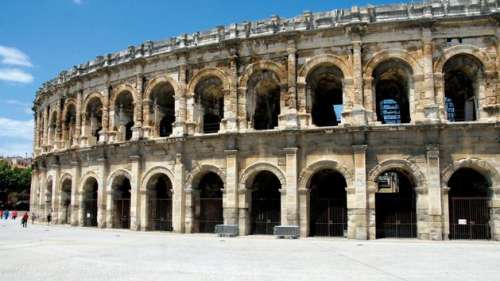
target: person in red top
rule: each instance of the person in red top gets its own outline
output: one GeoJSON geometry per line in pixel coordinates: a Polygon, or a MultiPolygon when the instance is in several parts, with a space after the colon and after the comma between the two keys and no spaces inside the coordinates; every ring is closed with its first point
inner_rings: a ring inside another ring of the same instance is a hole
{"type": "Polygon", "coordinates": [[[12,218],[14,221],[17,217],[17,212],[15,209],[12,213],[12,218]]]}
{"type": "Polygon", "coordinates": [[[28,212],[25,212],[23,216],[22,217],[22,225],[25,229],[27,227],[28,219],[29,217],[28,212]]]}

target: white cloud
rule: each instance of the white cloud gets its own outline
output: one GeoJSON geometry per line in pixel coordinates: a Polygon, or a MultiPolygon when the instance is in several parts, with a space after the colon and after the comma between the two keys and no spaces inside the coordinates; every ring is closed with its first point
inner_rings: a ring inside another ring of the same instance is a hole
{"type": "Polygon", "coordinates": [[[80,5],[83,4],[83,0],[73,0],[73,3],[78,4],[76,5],[80,5]]]}
{"type": "Polygon", "coordinates": [[[33,148],[31,142],[27,142],[11,144],[13,143],[5,144],[0,144],[0,155],[3,156],[23,156],[23,157],[27,154],[29,158],[32,154],[32,150],[33,148]]]}
{"type": "Polygon", "coordinates": [[[28,103],[22,102],[17,100],[9,99],[11,100],[6,100],[5,103],[9,105],[12,105],[17,107],[21,107],[23,110],[23,112],[30,115],[33,114],[32,108],[31,107],[32,105],[28,103]]]}
{"type": "Polygon", "coordinates": [[[20,69],[14,68],[0,68],[0,80],[12,82],[26,83],[30,83],[33,82],[33,77],[31,74],[20,69]]]}
{"type": "Polygon", "coordinates": [[[27,55],[21,51],[15,48],[0,45],[0,53],[1,63],[7,65],[13,65],[18,66],[31,67],[33,66],[28,55],[27,55]]]}
{"type": "Polygon", "coordinates": [[[0,117],[0,137],[12,138],[24,140],[32,141],[33,137],[34,127],[34,120],[28,120],[24,121],[22,120],[18,120],[2,117],[0,117]]]}

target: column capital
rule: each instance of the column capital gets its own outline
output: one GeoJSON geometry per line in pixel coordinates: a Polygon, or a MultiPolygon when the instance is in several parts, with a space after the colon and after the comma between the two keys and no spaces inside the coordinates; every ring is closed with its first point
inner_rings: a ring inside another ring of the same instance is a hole
{"type": "Polygon", "coordinates": [[[286,154],[296,154],[298,150],[298,147],[287,147],[282,150],[284,150],[286,154]]]}
{"type": "Polygon", "coordinates": [[[368,146],[366,145],[352,145],[353,151],[356,152],[366,152],[368,146]]]}

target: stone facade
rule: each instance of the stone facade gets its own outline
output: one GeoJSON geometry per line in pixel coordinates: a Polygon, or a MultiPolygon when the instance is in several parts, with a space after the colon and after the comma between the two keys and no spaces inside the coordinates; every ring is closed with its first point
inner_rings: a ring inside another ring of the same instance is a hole
{"type": "Polygon", "coordinates": [[[491,239],[500,240],[500,137],[499,130],[500,112],[500,38],[499,3],[491,0],[442,1],[429,3],[357,8],[320,13],[308,13],[288,20],[275,16],[267,20],[227,26],[157,42],[147,42],[120,52],[103,56],[64,72],[41,87],[34,102],[35,116],[34,168],[32,182],[31,209],[42,222],[50,211],[53,223],[83,225],[86,217],[83,206],[89,180],[97,187],[97,227],[114,227],[117,204],[113,200],[117,178],[130,182],[130,229],[149,230],[149,181],[161,173],[171,182],[172,231],[186,233],[196,231],[198,187],[204,175],[214,173],[222,180],[223,223],[239,225],[240,235],[251,234],[250,212],[254,180],[261,170],[272,173],[280,183],[280,225],[299,225],[301,236],[310,235],[311,180],[318,171],[331,170],[341,174],[345,180],[347,201],[347,237],[355,239],[373,239],[377,238],[376,199],[380,182],[379,176],[388,171],[398,171],[406,175],[415,192],[417,238],[438,240],[448,239],[450,232],[448,182],[459,169],[471,169],[483,176],[488,185],[491,239]],[[327,105],[340,110],[342,116],[324,123],[314,110],[322,106],[318,89],[337,94],[337,101],[327,105]],[[470,96],[452,112],[446,100],[466,86],[452,87],[452,76],[459,72],[470,80],[470,96]],[[397,100],[397,114],[387,117],[382,108],[382,100],[397,100]],[[260,108],[272,102],[271,95],[279,107],[260,108]],[[383,94],[392,91],[399,93],[384,99],[383,94]],[[392,124],[389,118],[400,118],[392,124]]]}

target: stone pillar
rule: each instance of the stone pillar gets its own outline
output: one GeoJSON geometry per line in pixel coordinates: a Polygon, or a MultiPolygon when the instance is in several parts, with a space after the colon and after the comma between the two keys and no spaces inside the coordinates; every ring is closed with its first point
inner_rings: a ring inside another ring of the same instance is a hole
{"type": "Polygon", "coordinates": [[[152,138],[157,137],[159,136],[156,131],[157,124],[153,124],[151,127],[150,120],[150,109],[152,101],[148,98],[150,97],[144,97],[142,101],[143,106],[142,110],[143,120],[143,127],[142,125],[143,131],[143,137],[146,138],[152,138]]]}
{"type": "Polygon", "coordinates": [[[238,128],[238,93],[238,85],[237,81],[238,79],[237,58],[238,60],[237,54],[233,53],[230,60],[230,79],[229,92],[225,95],[224,100],[224,120],[221,122],[225,124],[225,132],[237,132],[238,128]]]}
{"type": "Polygon", "coordinates": [[[141,215],[140,212],[141,207],[140,204],[140,195],[142,171],[141,160],[142,159],[140,155],[134,155],[129,157],[129,160],[131,164],[131,181],[130,179],[131,187],[131,191],[130,214],[130,229],[135,230],[140,230],[141,224],[145,222],[140,220],[141,215]]]}
{"type": "Polygon", "coordinates": [[[152,192],[147,190],[145,186],[140,186],[142,187],[138,188],[139,206],[138,210],[139,212],[139,216],[140,227],[136,230],[140,230],[139,229],[143,231],[151,230],[152,226],[149,224],[148,215],[148,209],[152,207],[150,206],[149,205],[148,198],[150,198],[152,192]]]}
{"type": "Polygon", "coordinates": [[[251,190],[247,189],[244,184],[240,184],[238,191],[238,219],[239,231],[239,235],[246,235],[250,234],[250,210],[251,190]]]}
{"type": "MultiPolygon", "coordinates": [[[[439,107],[436,101],[436,97],[434,91],[433,51],[432,36],[432,32],[430,28],[424,28],[422,32],[423,48],[423,69],[424,73],[423,90],[424,93],[420,100],[423,104],[425,122],[439,122],[439,107]]],[[[415,97],[416,100],[419,100],[418,97],[415,97]]]]}
{"type": "Polygon", "coordinates": [[[376,97],[375,96],[375,92],[373,88],[373,77],[364,77],[363,80],[363,88],[364,106],[366,113],[366,119],[369,124],[376,124],[381,122],[377,122],[377,117],[375,101],[376,97]]]}
{"type": "Polygon", "coordinates": [[[353,71],[352,86],[350,90],[349,87],[344,86],[344,91],[352,90],[352,93],[345,93],[344,97],[350,96],[351,104],[350,108],[346,109],[350,111],[350,118],[349,123],[356,125],[366,125],[366,117],[363,93],[363,77],[362,54],[362,44],[358,35],[355,41],[352,42],[353,46],[353,54],[352,59],[353,71]]]}
{"type": "Polygon", "coordinates": [[[52,223],[55,224],[59,224],[60,222],[60,202],[61,192],[60,171],[60,166],[57,164],[51,164],[51,169],[55,171],[53,180],[52,189],[52,223]]]}
{"type": "Polygon", "coordinates": [[[490,217],[491,235],[492,239],[496,241],[500,241],[500,200],[499,196],[500,192],[500,186],[496,185],[498,186],[493,186],[491,187],[493,195],[490,202],[490,217]]]}
{"type": "Polygon", "coordinates": [[[298,128],[297,101],[297,53],[296,43],[294,39],[289,39],[288,42],[287,53],[288,51],[288,62],[287,85],[282,85],[282,90],[281,95],[285,97],[285,105],[281,107],[283,111],[280,115],[281,124],[279,124],[279,127],[295,129],[298,128]]]}
{"type": "Polygon", "coordinates": [[[43,134],[43,145],[46,146],[49,144],[48,137],[48,130],[50,125],[49,120],[48,112],[49,108],[47,107],[46,107],[43,112],[44,123],[43,134]]]}
{"type": "Polygon", "coordinates": [[[72,173],[73,177],[72,178],[71,197],[70,210],[71,208],[70,220],[70,224],[74,226],[78,225],[78,215],[82,206],[78,197],[78,194],[80,194],[80,169],[80,163],[76,161],[72,161],[74,162],[71,162],[72,169],[72,173]]]}
{"type": "Polygon", "coordinates": [[[142,114],[142,103],[144,88],[144,78],[143,74],[144,70],[144,66],[140,63],[136,68],[137,75],[136,76],[136,96],[134,100],[134,125],[132,129],[132,140],[137,140],[143,137],[142,130],[142,123],[143,119],[142,114]]]}
{"type": "Polygon", "coordinates": [[[353,183],[348,183],[347,191],[348,227],[348,238],[365,240],[370,238],[374,238],[375,228],[375,222],[368,219],[368,211],[374,209],[374,199],[368,202],[368,192],[366,173],[366,155],[367,145],[353,145],[354,173],[353,183]],[[349,184],[353,184],[352,188],[349,184]]]}
{"type": "MultiPolygon", "coordinates": [[[[185,230],[185,213],[186,195],[184,191],[184,178],[185,170],[183,162],[182,155],[179,151],[182,151],[182,147],[177,147],[176,160],[174,170],[175,170],[174,174],[173,193],[172,215],[173,225],[173,232],[183,233],[185,230]]],[[[180,142],[178,146],[182,145],[180,142]]]]}
{"type": "Polygon", "coordinates": [[[99,133],[99,138],[98,142],[101,143],[105,143],[108,141],[109,123],[109,112],[110,94],[110,89],[109,84],[104,91],[104,95],[102,109],[102,121],[101,119],[102,125],[101,123],[102,128],[100,132],[99,133]]]}
{"type": "Polygon", "coordinates": [[[186,134],[186,125],[187,117],[186,106],[187,108],[186,101],[186,97],[187,91],[186,93],[187,76],[186,78],[187,68],[186,61],[184,57],[179,61],[179,75],[178,73],[179,86],[175,95],[175,121],[173,131],[173,136],[182,136],[186,134]]]}
{"type": "Polygon", "coordinates": [[[108,163],[106,158],[102,157],[97,160],[98,193],[97,206],[98,204],[97,217],[97,223],[99,228],[112,227],[111,220],[109,220],[111,216],[109,208],[113,207],[108,200],[112,197],[111,196],[107,196],[109,191],[107,187],[107,182],[106,178],[107,178],[108,163]]]}
{"type": "Polygon", "coordinates": [[[306,188],[301,188],[298,190],[299,208],[299,214],[300,232],[300,236],[302,237],[306,237],[309,235],[310,229],[310,189],[306,188]]]}
{"type": "Polygon", "coordinates": [[[444,185],[441,188],[442,193],[441,191],[442,198],[441,196],[442,210],[443,215],[442,218],[442,226],[443,224],[442,230],[443,236],[443,240],[449,240],[450,228],[449,219],[449,194],[450,188],[444,185]]]}
{"type": "Polygon", "coordinates": [[[299,226],[298,213],[298,191],[297,187],[298,175],[298,162],[297,155],[298,147],[289,147],[284,149],[286,154],[286,187],[281,187],[286,190],[286,198],[285,202],[286,210],[286,219],[282,224],[299,226]]]}
{"type": "MultiPolygon", "coordinates": [[[[76,114],[74,137],[75,140],[79,140],[81,135],[82,121],[82,117],[81,119],[82,113],[82,107],[83,101],[82,92],[78,92],[76,100],[76,114]]],[[[77,147],[78,145],[78,141],[77,141],[71,146],[73,147],[77,147]]]]}
{"type": "Polygon", "coordinates": [[[238,150],[225,150],[226,158],[226,185],[224,188],[224,196],[223,200],[224,216],[224,224],[238,224],[238,150]]]}
{"type": "MultiPolygon", "coordinates": [[[[421,187],[422,188],[427,188],[428,200],[428,233],[429,237],[426,239],[437,240],[443,240],[443,219],[441,182],[439,155],[439,145],[426,145],[426,166],[427,187],[421,187]]],[[[427,237],[421,237],[425,239],[427,237]]]]}
{"type": "Polygon", "coordinates": [[[185,194],[185,205],[184,209],[185,215],[185,233],[192,233],[194,229],[195,220],[195,216],[193,208],[194,206],[193,195],[194,191],[191,186],[190,187],[186,187],[184,190],[185,194]]]}

